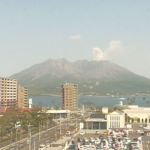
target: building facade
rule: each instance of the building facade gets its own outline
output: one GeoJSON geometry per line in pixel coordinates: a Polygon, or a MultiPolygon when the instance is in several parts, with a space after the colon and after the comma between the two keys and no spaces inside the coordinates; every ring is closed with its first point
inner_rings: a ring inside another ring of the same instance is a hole
{"type": "Polygon", "coordinates": [[[103,130],[107,130],[107,124],[106,115],[104,114],[93,114],[89,117],[91,118],[86,119],[85,122],[85,126],[86,130],[93,130],[95,132],[96,131],[103,130]]]}
{"type": "Polygon", "coordinates": [[[15,79],[6,78],[0,77],[0,108],[6,108],[12,106],[17,106],[17,80],[15,79]]]}
{"type": "Polygon", "coordinates": [[[53,115],[53,119],[66,118],[70,116],[70,110],[48,110],[45,112],[53,115]]]}
{"type": "Polygon", "coordinates": [[[125,115],[125,119],[126,123],[135,123],[133,122],[141,123],[145,124],[145,123],[149,124],[150,122],[150,107],[140,107],[137,105],[123,105],[123,103],[121,100],[120,104],[119,104],[114,107],[123,111],[125,115]]]}
{"type": "Polygon", "coordinates": [[[125,126],[125,116],[124,112],[117,110],[111,113],[107,114],[107,125],[108,129],[111,128],[124,128],[125,126]]]}
{"type": "Polygon", "coordinates": [[[19,85],[18,90],[18,107],[21,108],[27,108],[28,106],[28,91],[27,87],[20,87],[19,85]]]}
{"type": "Polygon", "coordinates": [[[61,87],[62,91],[62,108],[66,110],[74,111],[77,110],[78,106],[78,86],[76,84],[72,84],[66,83],[67,84],[63,84],[61,87]]]}
{"type": "Polygon", "coordinates": [[[149,125],[150,121],[150,108],[149,107],[145,108],[146,107],[138,107],[140,108],[125,109],[123,110],[126,115],[127,115],[126,122],[129,123],[137,122],[140,123],[148,123],[149,125]]]}

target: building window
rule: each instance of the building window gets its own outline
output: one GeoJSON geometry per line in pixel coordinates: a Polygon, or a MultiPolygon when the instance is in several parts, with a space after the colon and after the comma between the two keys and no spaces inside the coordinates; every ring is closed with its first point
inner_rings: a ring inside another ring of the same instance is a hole
{"type": "Polygon", "coordinates": [[[92,129],[92,123],[90,122],[88,122],[88,129],[92,129]]]}
{"type": "Polygon", "coordinates": [[[99,129],[99,122],[93,122],[93,129],[99,129]]]}
{"type": "Polygon", "coordinates": [[[101,129],[107,129],[107,123],[106,122],[102,122],[100,123],[101,129]]]}

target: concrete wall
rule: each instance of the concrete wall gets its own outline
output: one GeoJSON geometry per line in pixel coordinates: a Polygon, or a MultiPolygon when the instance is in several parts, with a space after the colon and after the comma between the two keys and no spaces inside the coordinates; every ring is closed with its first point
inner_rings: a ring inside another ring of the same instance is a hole
{"type": "Polygon", "coordinates": [[[89,134],[95,134],[96,132],[97,131],[101,134],[105,133],[103,132],[108,130],[92,130],[83,129],[80,131],[82,131],[89,134]]]}

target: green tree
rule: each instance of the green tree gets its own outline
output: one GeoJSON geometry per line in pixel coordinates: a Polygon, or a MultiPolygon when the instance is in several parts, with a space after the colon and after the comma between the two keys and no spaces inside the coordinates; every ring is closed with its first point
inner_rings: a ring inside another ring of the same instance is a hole
{"type": "Polygon", "coordinates": [[[51,103],[54,108],[56,104],[56,100],[54,98],[51,102],[51,103]]]}

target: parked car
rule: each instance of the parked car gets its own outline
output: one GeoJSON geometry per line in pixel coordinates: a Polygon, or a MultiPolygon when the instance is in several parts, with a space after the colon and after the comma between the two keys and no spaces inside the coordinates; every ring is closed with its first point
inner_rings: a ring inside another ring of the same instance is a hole
{"type": "Polygon", "coordinates": [[[103,139],[103,135],[100,135],[99,138],[102,139],[103,139]]]}
{"type": "Polygon", "coordinates": [[[99,135],[99,131],[96,131],[95,134],[98,135],[99,135]]]}
{"type": "Polygon", "coordinates": [[[39,148],[39,150],[45,150],[46,149],[46,145],[42,144],[41,144],[39,148]]]}
{"type": "Polygon", "coordinates": [[[90,141],[86,138],[84,138],[84,142],[88,142],[90,141]]]}
{"type": "Polygon", "coordinates": [[[101,150],[102,149],[101,145],[98,145],[96,148],[96,150],[101,150]]]}
{"type": "Polygon", "coordinates": [[[67,130],[66,135],[70,135],[71,133],[72,132],[68,131],[67,130]]]}
{"type": "Polygon", "coordinates": [[[145,133],[143,132],[140,133],[141,136],[145,136],[145,133]]]}
{"type": "Polygon", "coordinates": [[[104,130],[103,135],[107,135],[107,131],[105,131],[104,130]]]}
{"type": "Polygon", "coordinates": [[[70,145],[68,149],[69,150],[78,150],[77,146],[75,145],[70,145]]]}
{"type": "Polygon", "coordinates": [[[98,139],[96,139],[95,142],[96,145],[100,144],[100,140],[98,139]]]}
{"type": "Polygon", "coordinates": [[[91,137],[90,140],[92,143],[95,142],[95,139],[91,137]]]}
{"type": "Polygon", "coordinates": [[[82,131],[81,130],[80,135],[84,135],[86,133],[82,131]]]}
{"type": "Polygon", "coordinates": [[[50,147],[50,143],[46,143],[46,148],[50,147]]]}

